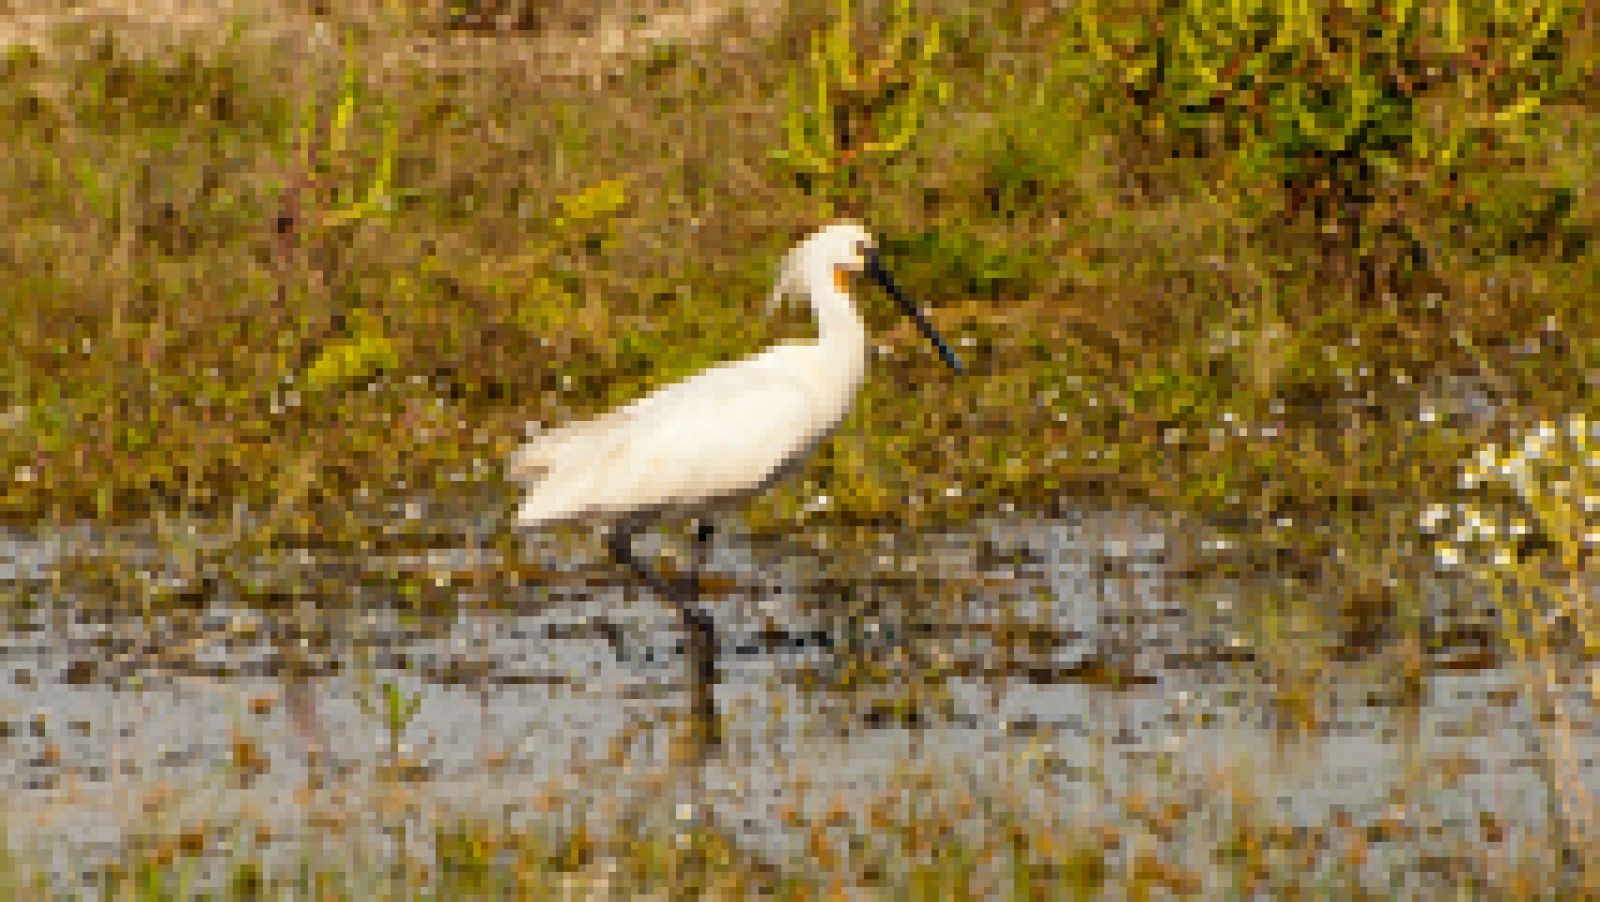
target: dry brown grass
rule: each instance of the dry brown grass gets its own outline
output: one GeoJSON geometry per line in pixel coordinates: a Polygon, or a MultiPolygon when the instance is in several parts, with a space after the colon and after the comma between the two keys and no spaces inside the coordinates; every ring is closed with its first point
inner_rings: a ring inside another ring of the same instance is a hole
{"type": "MultiPolygon", "coordinates": [[[[266,501],[309,467],[308,507],[342,509],[359,489],[378,497],[489,480],[528,419],[563,421],[805,326],[757,317],[775,255],[816,220],[813,207],[767,158],[779,140],[787,70],[824,7],[800,4],[772,20],[705,3],[629,26],[658,32],[655,44],[596,33],[558,49],[545,34],[439,32],[357,12],[241,20],[239,35],[184,52],[150,53],[133,32],[107,37],[88,25],[53,33],[70,58],[14,59],[6,102],[18,127],[0,177],[19,304],[6,333],[17,349],[2,403],[13,426],[0,436],[0,471],[38,474],[0,486],[0,508],[17,517],[139,514],[160,506],[214,508],[238,497],[266,501]],[[340,80],[339,26],[355,39],[363,88],[345,164],[320,174],[329,191],[359,184],[374,167],[387,108],[399,127],[395,210],[328,235],[295,234],[290,253],[273,225],[304,165],[290,148],[300,107],[312,96],[329,108],[340,80]],[[286,395],[321,350],[348,338],[356,310],[378,315],[400,366],[363,389],[286,395]],[[621,176],[629,198],[609,220],[568,235],[555,225],[563,198],[621,176]],[[585,70],[608,47],[645,53],[585,70]]],[[[958,99],[934,113],[908,159],[865,177],[874,226],[943,329],[967,341],[979,376],[957,383],[935,379],[913,336],[869,298],[866,313],[885,355],[844,441],[787,494],[756,507],[757,522],[791,515],[799,497],[832,485],[845,517],[888,518],[921,486],[963,483],[970,493],[910,511],[913,523],[966,514],[1002,497],[1037,505],[1074,490],[1154,499],[1248,526],[1334,514],[1342,531],[1398,498],[1421,499],[1448,480],[1440,466],[1505,428],[1500,420],[1418,421],[1432,386],[1461,377],[1494,390],[1496,403],[1529,416],[1570,407],[1593,366],[1599,274],[1592,251],[1554,247],[1476,259],[1441,228],[1441,265],[1433,282],[1406,296],[1363,297],[1310,259],[1302,226],[1260,232],[1171,172],[1161,198],[1139,193],[1121,146],[1073,119],[1074,85],[1049,80],[1062,17],[1018,2],[995,27],[951,27],[949,59],[958,99]]],[[[1578,182],[1573,223],[1595,220],[1594,170],[1574,163],[1598,145],[1580,97],[1552,111],[1529,170],[1578,182]]],[[[969,10],[952,2],[941,7],[958,24],[969,10]]]]}

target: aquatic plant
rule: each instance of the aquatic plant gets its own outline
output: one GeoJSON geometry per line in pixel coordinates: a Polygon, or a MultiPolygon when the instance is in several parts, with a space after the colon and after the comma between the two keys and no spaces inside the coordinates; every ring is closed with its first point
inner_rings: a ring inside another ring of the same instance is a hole
{"type": "Polygon", "coordinates": [[[1543,421],[1519,434],[1503,451],[1497,443],[1486,444],[1461,470],[1459,487],[1476,497],[1451,504],[1435,504],[1422,513],[1420,527],[1435,538],[1435,553],[1439,564],[1484,576],[1498,585],[1523,588],[1503,610],[1508,619],[1507,636],[1519,656],[1528,657],[1541,646],[1553,645],[1552,627],[1559,619],[1575,630],[1586,655],[1600,655],[1600,617],[1590,600],[1593,561],[1600,550],[1600,422],[1579,413],[1558,421],[1543,421]]]}
{"type": "MultiPolygon", "coordinates": [[[[1556,689],[1562,683],[1554,655],[1575,645],[1580,661],[1600,660],[1600,612],[1595,605],[1597,582],[1594,564],[1600,554],[1600,422],[1578,412],[1556,422],[1542,421],[1518,434],[1505,450],[1490,443],[1462,467],[1459,486],[1471,499],[1429,507],[1421,516],[1421,530],[1435,538],[1435,554],[1442,567],[1461,569],[1489,586],[1499,615],[1501,635],[1523,666],[1527,691],[1549,733],[1543,758],[1552,816],[1567,839],[1569,860],[1593,840],[1595,810],[1576,770],[1570,738],[1573,727],[1556,689]]],[[[1589,667],[1589,690],[1592,699],[1600,700],[1600,671],[1589,667]]]]}
{"type": "Polygon", "coordinates": [[[407,693],[401,689],[397,681],[386,680],[376,686],[376,691],[359,691],[356,696],[359,706],[368,716],[379,720],[385,732],[388,755],[388,771],[396,773],[402,772],[403,750],[402,737],[418,710],[422,699],[421,692],[407,693]]]}
{"type": "Polygon", "coordinates": [[[918,29],[910,0],[896,0],[890,14],[887,34],[870,55],[857,49],[853,34],[856,24],[850,0],[839,0],[837,13],[830,27],[814,36],[807,69],[808,89],[802,89],[800,73],[790,73],[790,100],[784,120],[785,146],[772,152],[772,157],[794,170],[807,192],[821,197],[830,210],[837,204],[848,213],[855,204],[858,173],[867,166],[880,165],[905,150],[918,130],[927,104],[947,97],[949,86],[936,73],[934,64],[940,52],[940,31],[937,19],[918,29]]]}

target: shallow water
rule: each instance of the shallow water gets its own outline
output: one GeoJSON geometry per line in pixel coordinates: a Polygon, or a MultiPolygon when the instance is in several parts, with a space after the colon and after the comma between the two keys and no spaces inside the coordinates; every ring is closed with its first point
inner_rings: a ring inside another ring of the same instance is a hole
{"type": "MultiPolygon", "coordinates": [[[[394,843],[377,811],[400,791],[406,818],[423,825],[460,812],[529,819],[542,793],[558,793],[566,810],[601,819],[631,810],[713,819],[774,856],[800,854],[783,822],[784,810],[857,809],[910,770],[941,773],[964,785],[1004,790],[1045,817],[1115,820],[1130,796],[1208,795],[1242,785],[1275,820],[1315,825],[1336,817],[1467,827],[1486,812],[1505,825],[1510,846],[1549,829],[1536,721],[1516,675],[1468,640],[1430,647],[1419,683],[1402,693],[1380,656],[1297,655],[1294,646],[1337,647],[1326,627],[1291,617],[1264,631],[1255,597],[1298,591],[1310,605],[1337,603],[1332,592],[1263,574],[1245,582],[1182,577],[1204,546],[1190,531],[1146,513],[1081,512],[1055,521],[995,520],[962,532],[822,549],[720,536],[708,570],[735,583],[710,604],[718,620],[726,749],[700,768],[673,763],[673,737],[685,697],[676,617],[595,558],[595,543],[532,540],[521,554],[547,575],[522,587],[456,578],[503,566],[493,553],[460,543],[357,561],[288,553],[277,571],[281,602],[265,608],[216,592],[183,609],[132,615],[118,599],[65,598],[51,571],[98,540],[87,532],[0,541],[0,576],[20,600],[0,630],[0,783],[11,847],[70,883],[88,877],[132,838],[196,824],[264,824],[272,839],[253,848],[288,867],[305,848],[345,843],[377,855],[394,843]],[[374,704],[387,683],[419,701],[395,748],[374,704]],[[419,605],[415,579],[451,605],[419,605]]],[[[1472,637],[1485,618],[1464,584],[1431,584],[1423,614],[1437,636],[1472,637]]],[[[1578,780],[1600,792],[1600,724],[1583,686],[1566,688],[1578,780]]],[[[124,537],[118,544],[159,575],[162,556],[124,537]]],[[[661,553],[664,541],[642,536],[640,551],[661,553]]]]}

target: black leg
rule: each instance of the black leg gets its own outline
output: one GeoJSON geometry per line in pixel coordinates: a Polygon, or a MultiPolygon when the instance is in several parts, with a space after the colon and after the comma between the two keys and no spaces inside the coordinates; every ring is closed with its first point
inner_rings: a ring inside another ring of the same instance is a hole
{"type": "Polygon", "coordinates": [[[690,592],[697,603],[700,596],[700,577],[705,567],[709,553],[711,540],[715,532],[714,526],[710,518],[699,518],[695,523],[692,571],[690,575],[690,592]]]}
{"type": "Polygon", "coordinates": [[[690,638],[690,662],[695,672],[695,722],[707,747],[720,744],[720,730],[712,687],[717,684],[715,623],[713,617],[700,606],[700,578],[706,563],[714,527],[709,517],[702,517],[696,521],[692,568],[688,581],[688,591],[685,603],[680,606],[680,614],[690,638]]]}
{"type": "Polygon", "coordinates": [[[607,545],[614,559],[628,567],[633,574],[659,595],[664,597],[675,598],[677,594],[671,586],[636,557],[633,551],[633,538],[636,527],[628,522],[615,527],[607,537],[607,545]]]}
{"type": "Polygon", "coordinates": [[[707,614],[688,604],[682,604],[678,609],[686,632],[688,660],[690,671],[691,715],[696,744],[701,748],[709,748],[721,744],[720,724],[713,691],[717,681],[715,654],[715,627],[713,619],[707,614]]]}
{"type": "Polygon", "coordinates": [[[626,522],[615,527],[606,540],[611,554],[661,597],[667,599],[677,610],[686,635],[686,650],[690,670],[691,716],[696,742],[702,749],[720,745],[720,727],[715,704],[714,689],[717,679],[715,656],[715,624],[710,616],[698,608],[698,568],[704,545],[712,533],[706,520],[697,528],[696,569],[681,586],[673,586],[645,565],[633,554],[632,541],[635,525],[626,522]]]}

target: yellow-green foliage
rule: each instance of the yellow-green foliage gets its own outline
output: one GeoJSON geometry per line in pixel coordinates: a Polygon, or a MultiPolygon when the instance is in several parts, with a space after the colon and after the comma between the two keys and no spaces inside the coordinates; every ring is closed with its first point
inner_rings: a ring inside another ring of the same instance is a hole
{"type": "Polygon", "coordinates": [[[772,155],[808,179],[806,185],[818,188],[826,201],[838,200],[852,189],[857,168],[892,158],[906,148],[918,129],[926,104],[947,94],[948,86],[935,72],[934,65],[940,51],[940,31],[936,19],[919,29],[910,0],[895,0],[886,36],[872,56],[858,50],[852,34],[856,24],[850,0],[839,0],[837,15],[829,28],[813,37],[805,88],[798,73],[790,74],[790,103],[784,121],[786,144],[772,155]]]}
{"type": "MultiPolygon", "coordinates": [[[[1357,309],[1345,282],[1308,270],[1318,249],[1235,228],[1234,210],[1205,196],[1156,205],[1128,189],[1141,141],[1081,112],[1121,102],[1054,52],[1078,19],[1075,4],[858,1],[849,33],[830,18],[812,47],[817,2],[786,6],[774,30],[683,44],[683,61],[649,72],[625,65],[598,83],[584,74],[531,77],[516,38],[469,50],[392,31],[382,20],[351,28],[353,48],[245,30],[221,48],[148,53],[131,31],[67,35],[83,52],[9,53],[0,65],[0,109],[15,112],[0,168],[7,278],[0,294],[0,336],[14,352],[1,367],[0,512],[30,518],[277,501],[289,473],[321,510],[349,510],[352,500],[493,478],[528,419],[565,423],[807,326],[751,321],[778,253],[819,221],[813,203],[796,203],[786,167],[752,167],[785,141],[785,107],[810,146],[838,151],[831,113],[852,60],[860,93],[887,67],[890,14],[902,9],[896,83],[927,59],[923,99],[944,79],[962,100],[851,135],[877,144],[848,165],[872,191],[872,221],[901,280],[984,375],[972,380],[933,379],[931,358],[875,291],[860,296],[874,342],[874,372],[846,434],[790,485],[798,502],[833,496],[818,522],[930,525],[989,509],[1000,499],[1047,506],[1065,492],[1173,503],[1247,523],[1292,518],[1309,555],[1346,537],[1314,530],[1312,513],[1368,510],[1435,493],[1446,475],[1414,461],[1456,458],[1471,437],[1403,415],[1432,374],[1475,366],[1503,378],[1523,420],[1571,408],[1595,362],[1595,256],[1484,255],[1441,270],[1436,299],[1403,294],[1391,309],[1357,309]],[[1550,316],[1573,353],[1527,356],[1516,350],[1550,316]],[[368,392],[339,391],[397,362],[368,392]],[[1244,339],[1212,350],[1212,325],[1244,339]],[[288,375],[305,403],[283,397],[288,375]],[[960,484],[959,498],[927,488],[960,484]]],[[[1567,186],[1573,230],[1593,231],[1593,98],[1577,92],[1544,111],[1540,149],[1502,167],[1533,183],[1567,186]]],[[[1463,180],[1458,189],[1481,194],[1483,222],[1426,236],[1441,257],[1486,238],[1489,225],[1528,219],[1513,195],[1463,180]]],[[[1443,110],[1515,103],[1464,88],[1498,81],[1441,67],[1463,96],[1432,87],[1414,121],[1443,128],[1443,110]]],[[[1229,198],[1247,195],[1220,152],[1166,170],[1229,198]]],[[[1109,0],[1093,6],[1111,47],[1148,22],[1123,24],[1109,0]]],[[[1594,33],[1573,30],[1574,56],[1594,59],[1594,33]]]]}
{"type": "Polygon", "coordinates": [[[1309,211],[1325,222],[1357,227],[1347,238],[1356,242],[1368,205],[1381,194],[1398,195],[1407,180],[1433,187],[1480,160],[1477,155],[1501,140],[1514,139],[1567,85],[1561,52],[1576,9],[1571,0],[1455,0],[1436,4],[1366,0],[1168,0],[1128,3],[1088,0],[1077,5],[1075,50],[1081,51],[1109,116],[1121,129],[1141,135],[1167,156],[1220,156],[1229,161],[1238,197],[1259,214],[1309,211]],[[1251,179],[1276,195],[1252,191],[1251,179]]]}
{"type": "Polygon", "coordinates": [[[401,758],[401,738],[418,710],[422,699],[422,692],[406,693],[394,680],[384,680],[374,690],[369,687],[357,693],[357,700],[363,712],[380,723],[384,730],[391,766],[398,766],[401,758]]]}
{"type": "Polygon", "coordinates": [[[600,223],[615,215],[627,202],[627,181],[623,179],[609,179],[597,183],[575,194],[563,197],[558,202],[562,212],[554,224],[558,232],[571,232],[600,223]]]}
{"type": "Polygon", "coordinates": [[[303,384],[315,391],[324,391],[370,378],[378,372],[397,368],[399,360],[393,344],[384,332],[380,321],[365,310],[355,309],[351,315],[354,325],[350,337],[334,341],[325,346],[306,369],[302,378],[303,384]]]}
{"type": "Polygon", "coordinates": [[[480,276],[485,288],[517,295],[516,323],[532,333],[552,333],[568,327],[578,299],[572,285],[576,280],[570,258],[612,249],[617,241],[617,218],[629,202],[629,178],[600,180],[576,192],[556,199],[559,213],[527,241],[523,252],[480,276]]]}
{"type": "Polygon", "coordinates": [[[347,49],[343,76],[332,112],[325,122],[318,116],[315,94],[305,99],[294,151],[309,168],[314,188],[321,188],[318,200],[325,208],[314,211],[307,221],[316,228],[329,229],[358,222],[387,210],[391,202],[392,179],[398,148],[398,132],[395,116],[385,110],[382,117],[383,138],[369,177],[361,178],[356,173],[364,161],[353,141],[360,97],[361,72],[354,50],[347,49]]]}

